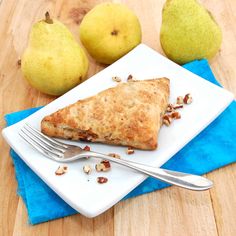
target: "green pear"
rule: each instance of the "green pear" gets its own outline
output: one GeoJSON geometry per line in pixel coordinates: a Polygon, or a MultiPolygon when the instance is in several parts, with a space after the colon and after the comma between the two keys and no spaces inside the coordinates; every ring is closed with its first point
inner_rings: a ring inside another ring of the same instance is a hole
{"type": "Polygon", "coordinates": [[[75,40],[73,36],[66,26],[56,20],[50,18],[49,14],[46,12],[46,19],[38,22],[33,25],[30,35],[29,44],[22,57],[22,61],[21,66],[24,77],[33,87],[44,93],[52,95],[59,95],[63,94],[84,80],[88,69],[88,60],[83,50],[75,40]]]}
{"type": "Polygon", "coordinates": [[[183,64],[192,60],[205,58],[210,60],[217,53],[220,48],[222,40],[222,33],[220,28],[214,19],[211,13],[207,10],[195,0],[167,0],[164,6],[162,13],[162,23],[160,35],[160,41],[163,49],[168,58],[180,64],[183,64]]]}
{"type": "Polygon", "coordinates": [[[81,23],[80,28],[80,38],[82,43],[92,57],[96,60],[101,63],[108,64],[112,63],[127,53],[135,47],[141,42],[141,27],[138,19],[136,15],[128,8],[125,5],[116,3],[103,3],[98,5],[86,14],[81,23]]]}

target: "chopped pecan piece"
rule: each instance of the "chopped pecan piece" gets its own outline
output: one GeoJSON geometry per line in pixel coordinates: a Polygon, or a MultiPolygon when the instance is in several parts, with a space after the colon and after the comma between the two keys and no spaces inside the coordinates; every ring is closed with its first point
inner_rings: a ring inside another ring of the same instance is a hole
{"type": "Polygon", "coordinates": [[[119,83],[120,81],[121,83],[121,78],[117,76],[113,76],[115,77],[112,77],[112,80],[119,83]]]}
{"type": "Polygon", "coordinates": [[[178,109],[183,108],[183,105],[181,104],[174,104],[173,107],[174,110],[178,109]]]}
{"type": "Polygon", "coordinates": [[[109,153],[108,156],[109,156],[120,159],[121,158],[119,154],[113,153],[109,153]]]}
{"type": "Polygon", "coordinates": [[[134,149],[132,147],[128,147],[126,151],[126,154],[130,155],[134,153],[134,149]]]}
{"type": "Polygon", "coordinates": [[[176,119],[180,119],[181,117],[180,113],[178,112],[172,112],[170,116],[172,117],[170,118],[176,119]]]}
{"type": "Polygon", "coordinates": [[[88,151],[90,151],[91,150],[89,146],[86,145],[83,149],[83,150],[88,151]]]}
{"type": "Polygon", "coordinates": [[[90,165],[87,165],[83,166],[83,169],[84,173],[89,174],[91,173],[92,169],[90,165]]]}
{"type": "MultiPolygon", "coordinates": [[[[90,151],[91,150],[89,146],[86,145],[83,149],[83,150],[88,151],[90,151]]],[[[90,157],[88,156],[84,158],[88,159],[90,157]]]]}
{"type": "Polygon", "coordinates": [[[184,101],[182,96],[178,96],[177,99],[176,103],[180,105],[184,104],[184,101]]]}
{"type": "Polygon", "coordinates": [[[110,162],[108,160],[104,160],[99,163],[97,164],[96,165],[95,167],[96,171],[100,172],[102,171],[106,172],[104,171],[109,171],[111,167],[110,162]]]}
{"type": "Polygon", "coordinates": [[[109,161],[108,160],[104,160],[100,162],[102,163],[100,164],[104,164],[105,168],[110,168],[111,166],[109,161]]]}
{"type": "Polygon", "coordinates": [[[167,112],[172,112],[174,109],[173,104],[168,104],[166,111],[167,112]]]}
{"type": "Polygon", "coordinates": [[[55,172],[56,175],[62,175],[66,173],[68,169],[68,167],[64,165],[60,165],[56,171],[55,172]]]}
{"type": "Polygon", "coordinates": [[[163,124],[167,125],[165,126],[170,126],[170,125],[172,121],[172,120],[171,116],[166,114],[166,115],[163,116],[163,124]]]}
{"type": "Polygon", "coordinates": [[[108,182],[108,178],[104,177],[97,177],[97,182],[101,184],[103,184],[107,182],[108,182]]]}
{"type": "Polygon", "coordinates": [[[189,93],[187,94],[186,94],[183,100],[185,104],[191,104],[193,100],[191,94],[189,93]]]}
{"type": "Polygon", "coordinates": [[[133,76],[130,74],[127,79],[127,83],[128,82],[133,80],[133,76]]]}

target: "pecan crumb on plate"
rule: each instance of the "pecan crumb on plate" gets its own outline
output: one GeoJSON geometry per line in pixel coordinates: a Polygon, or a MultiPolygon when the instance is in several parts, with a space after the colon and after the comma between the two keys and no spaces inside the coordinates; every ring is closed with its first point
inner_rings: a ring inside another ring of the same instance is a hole
{"type": "Polygon", "coordinates": [[[56,175],[62,175],[66,173],[68,169],[69,168],[65,165],[60,165],[56,171],[55,172],[56,175]]]}
{"type": "Polygon", "coordinates": [[[126,151],[126,154],[130,155],[134,153],[134,149],[132,147],[128,147],[126,151]]]}
{"type": "Polygon", "coordinates": [[[166,107],[166,112],[172,112],[174,109],[173,104],[168,104],[167,109],[166,107]]]}
{"type": "Polygon", "coordinates": [[[109,153],[108,156],[120,159],[121,158],[119,154],[113,153],[109,153]]]}
{"type": "Polygon", "coordinates": [[[176,103],[179,105],[183,105],[184,104],[183,97],[182,96],[178,96],[177,99],[176,103]]]}
{"type": "Polygon", "coordinates": [[[133,76],[130,74],[127,79],[127,82],[134,80],[133,76]]]}
{"type": "Polygon", "coordinates": [[[90,147],[86,145],[83,149],[83,150],[87,151],[91,151],[90,147]]]}
{"type": "Polygon", "coordinates": [[[163,124],[167,126],[171,126],[170,125],[172,121],[172,119],[170,115],[165,114],[163,117],[163,124]]]}
{"type": "Polygon", "coordinates": [[[97,177],[97,182],[101,184],[103,184],[107,182],[108,182],[108,178],[104,177],[97,177]]]}
{"type": "Polygon", "coordinates": [[[83,166],[83,169],[84,173],[89,174],[91,173],[92,169],[90,165],[87,165],[83,166]]]}
{"type": "Polygon", "coordinates": [[[191,104],[193,100],[191,94],[189,93],[187,94],[186,94],[183,100],[185,104],[191,104]]]}
{"type": "Polygon", "coordinates": [[[172,112],[170,116],[172,117],[170,118],[176,119],[180,119],[181,117],[180,113],[176,111],[174,112],[172,112]]]}
{"type": "Polygon", "coordinates": [[[108,171],[109,171],[111,167],[110,162],[108,160],[104,160],[99,163],[95,165],[95,168],[97,172],[105,171],[103,172],[108,171]]]}
{"type": "Polygon", "coordinates": [[[183,108],[183,104],[174,104],[173,107],[174,110],[178,109],[183,108]]]}
{"type": "Polygon", "coordinates": [[[113,76],[115,77],[112,77],[112,80],[119,83],[120,81],[121,83],[121,78],[117,76],[113,76]]]}

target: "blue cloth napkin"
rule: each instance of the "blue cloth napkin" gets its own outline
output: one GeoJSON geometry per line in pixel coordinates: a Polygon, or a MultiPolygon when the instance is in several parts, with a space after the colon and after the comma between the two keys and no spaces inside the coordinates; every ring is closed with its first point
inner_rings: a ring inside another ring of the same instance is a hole
{"type": "MultiPolygon", "coordinates": [[[[162,166],[167,169],[186,172],[201,175],[223,166],[227,165],[236,161],[236,144],[235,139],[236,135],[236,102],[234,101],[222,114],[203,131],[167,162],[167,163],[162,166]]],[[[77,213],[44,183],[19,157],[12,149],[10,153],[13,160],[15,167],[16,178],[18,183],[18,193],[22,198],[28,211],[29,221],[32,225],[77,213]]],[[[216,80],[206,60],[201,60],[189,63],[184,66],[187,69],[209,81],[220,86],[216,80]]],[[[126,196],[124,199],[133,197],[170,186],[167,184],[152,178],[148,178],[140,185],[126,196]]],[[[35,112],[40,108],[31,109],[8,114],[5,117],[8,127],[9,126],[21,120],[35,112]]]]}

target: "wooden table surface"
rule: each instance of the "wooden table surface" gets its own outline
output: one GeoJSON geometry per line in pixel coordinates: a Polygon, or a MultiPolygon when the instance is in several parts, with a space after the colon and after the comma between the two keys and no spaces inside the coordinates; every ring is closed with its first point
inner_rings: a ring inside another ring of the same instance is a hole
{"type": "MultiPolygon", "coordinates": [[[[214,182],[214,186],[210,191],[198,192],[193,192],[174,187],[161,190],[119,203],[103,214],[93,219],[88,219],[78,214],[73,216],[60,219],[34,226],[28,225],[26,209],[21,199],[16,195],[17,185],[14,173],[14,168],[9,153],[9,147],[1,136],[0,143],[1,150],[0,163],[0,236],[17,235],[21,236],[42,235],[110,235],[151,235],[155,236],[160,235],[195,235],[200,236],[217,235],[232,236],[236,235],[236,163],[205,175],[214,182]]],[[[65,23],[78,39],[78,26],[85,12],[102,1],[96,0],[36,0],[1,0],[0,5],[0,14],[1,18],[0,27],[0,108],[1,128],[5,126],[3,115],[18,110],[44,105],[50,102],[53,98],[39,93],[28,85],[23,78],[17,61],[21,56],[27,44],[28,36],[32,23],[42,18],[47,10],[55,17],[65,23]]],[[[222,29],[224,38],[221,50],[215,58],[210,62],[213,72],[224,87],[236,94],[236,0],[202,0],[203,4],[212,12],[222,29]]],[[[162,53],[159,40],[159,34],[161,22],[161,12],[164,0],[117,0],[113,2],[123,2],[136,12],[142,24],[143,36],[143,42],[162,53]]],[[[104,68],[90,59],[89,77],[104,68]]]]}

